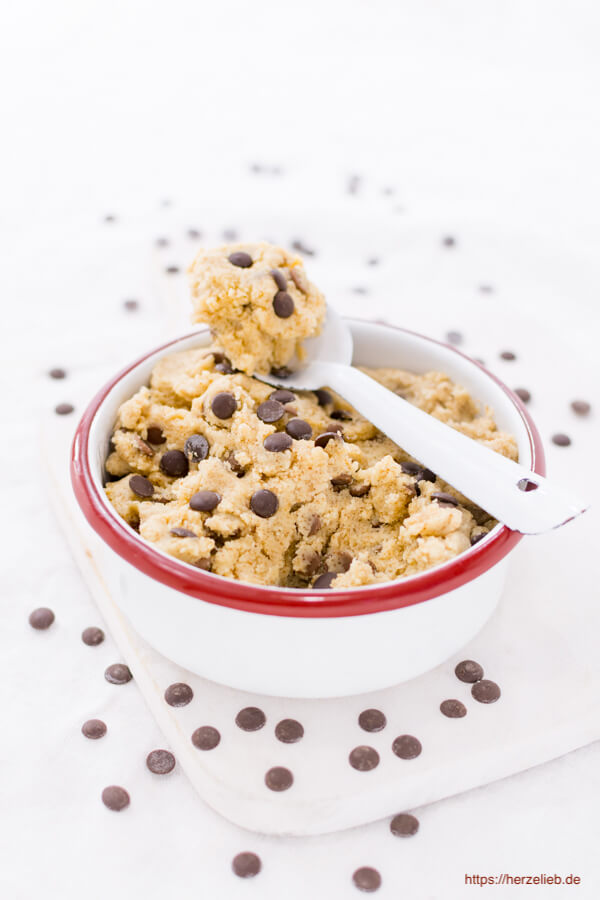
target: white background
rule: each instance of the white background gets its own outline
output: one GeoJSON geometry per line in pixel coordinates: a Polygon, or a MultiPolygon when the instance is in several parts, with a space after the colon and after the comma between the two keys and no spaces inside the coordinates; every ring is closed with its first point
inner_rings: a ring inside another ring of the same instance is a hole
{"type": "MultiPolygon", "coordinates": [[[[302,205],[321,213],[326,195],[343,188],[350,174],[362,174],[373,196],[389,185],[395,190],[388,203],[438,221],[442,232],[468,220],[543,235],[584,258],[597,249],[600,232],[600,8],[597,3],[459,0],[455,2],[258,2],[59,2],[6,4],[0,25],[0,72],[3,89],[1,203],[4,286],[1,306],[14,331],[5,351],[5,472],[10,472],[6,607],[10,646],[4,679],[11,729],[2,740],[3,811],[0,877],[5,897],[178,897],[355,896],[347,872],[364,862],[388,869],[380,897],[462,897],[473,891],[501,897],[500,890],[462,887],[463,872],[576,872],[588,881],[577,895],[592,896],[600,750],[596,745],[512,779],[427,808],[418,839],[393,844],[398,864],[390,872],[387,826],[384,822],[328,839],[274,841],[247,835],[205,809],[182,776],[159,785],[139,774],[137,810],[109,818],[87,775],[80,736],[71,728],[93,708],[134,725],[141,757],[161,740],[133,686],[109,699],[91,682],[90,651],[59,630],[60,666],[55,642],[32,646],[26,619],[29,608],[48,604],[60,614],[64,596],[81,591],[81,627],[92,623],[94,614],[42,495],[19,517],[41,455],[32,418],[53,387],[37,385],[31,375],[60,362],[67,349],[78,358],[104,351],[85,330],[86,302],[102,302],[91,282],[81,288],[77,314],[72,311],[79,250],[77,239],[106,241],[98,226],[108,212],[131,222],[155,216],[166,198],[195,216],[198,224],[221,204],[228,212],[260,202],[261,182],[247,187],[251,163],[283,167],[284,176],[269,176],[270,204],[281,178],[281,215],[295,216],[287,180],[303,182],[302,205]],[[232,854],[249,847],[262,854],[266,869],[253,883],[238,882],[227,871],[232,854]]],[[[125,780],[132,754],[114,738],[107,780],[125,780]]],[[[535,888],[512,888],[507,896],[536,895],[535,888]]],[[[114,661],[107,641],[102,661],[114,661]]],[[[542,896],[570,896],[559,888],[542,896]]]]}

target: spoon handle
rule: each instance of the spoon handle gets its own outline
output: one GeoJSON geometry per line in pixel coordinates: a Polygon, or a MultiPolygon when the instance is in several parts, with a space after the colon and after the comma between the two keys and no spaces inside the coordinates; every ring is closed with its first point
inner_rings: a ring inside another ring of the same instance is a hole
{"type": "Polygon", "coordinates": [[[543,477],[493,451],[422,411],[355,368],[334,363],[319,363],[323,370],[323,381],[344,397],[380,430],[416,459],[429,467],[472,501],[513,530],[527,534],[542,533],[561,526],[584,511],[588,505],[566,490],[549,482],[543,477]]]}

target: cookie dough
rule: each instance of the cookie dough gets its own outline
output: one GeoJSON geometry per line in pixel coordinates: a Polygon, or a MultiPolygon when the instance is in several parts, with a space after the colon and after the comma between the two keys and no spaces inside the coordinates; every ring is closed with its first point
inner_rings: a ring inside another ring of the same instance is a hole
{"type": "Polygon", "coordinates": [[[287,366],[295,355],[302,360],[302,340],[319,334],[325,314],[325,300],[320,291],[308,280],[300,258],[279,247],[262,242],[230,245],[200,251],[189,268],[194,321],[208,323],[216,340],[234,367],[248,374],[264,373],[287,366]]]}
{"type": "MultiPolygon", "coordinates": [[[[259,268],[238,269],[229,263],[224,250],[204,255],[209,274],[201,275],[199,259],[194,263],[197,310],[208,308],[213,297],[219,346],[185,351],[166,356],[154,367],[149,384],[120,406],[106,468],[110,479],[105,491],[119,514],[150,543],[184,562],[219,575],[261,585],[343,588],[380,583],[421,572],[463,553],[495,524],[489,515],[413,459],[332,391],[306,392],[277,391],[249,376],[232,370],[222,351],[257,365],[283,363],[293,343],[320,315],[322,296],[309,285],[303,293],[294,283],[290,291],[307,326],[282,339],[289,349],[277,356],[280,339],[274,326],[285,328],[287,320],[274,321],[271,267],[293,272],[299,264],[293,258],[265,245],[243,245],[259,268]],[[222,306],[228,293],[245,323],[244,296],[261,319],[249,340],[244,329],[225,330],[233,314],[222,306]],[[225,295],[220,279],[229,285],[225,295]]],[[[365,370],[369,375],[437,418],[513,460],[518,457],[514,438],[498,430],[490,409],[482,411],[468,393],[439,371],[419,376],[395,369],[365,370]]]]}

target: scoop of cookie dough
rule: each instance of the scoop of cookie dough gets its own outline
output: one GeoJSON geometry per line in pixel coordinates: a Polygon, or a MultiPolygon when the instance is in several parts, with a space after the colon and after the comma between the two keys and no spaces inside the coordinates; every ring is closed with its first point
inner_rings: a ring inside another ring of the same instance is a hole
{"type": "Polygon", "coordinates": [[[226,245],[209,250],[200,250],[189,269],[193,306],[193,321],[208,323],[214,336],[234,367],[248,374],[264,373],[287,366],[295,355],[302,359],[302,339],[319,335],[325,314],[325,299],[319,290],[308,280],[300,258],[281,248],[265,242],[226,245]]]}

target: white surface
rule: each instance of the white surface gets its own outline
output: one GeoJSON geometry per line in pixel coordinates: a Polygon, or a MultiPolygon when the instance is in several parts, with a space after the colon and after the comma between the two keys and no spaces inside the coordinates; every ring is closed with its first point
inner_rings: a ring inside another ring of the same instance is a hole
{"type": "MultiPolygon", "coordinates": [[[[305,3],[298,9],[263,0],[254,4],[173,2],[167,7],[123,0],[116,2],[38,2],[5,5],[0,57],[4,85],[2,309],[12,333],[3,352],[5,390],[3,400],[6,519],[3,595],[5,737],[0,750],[3,806],[0,883],[9,899],[103,897],[237,897],[357,898],[348,876],[358,864],[379,866],[385,883],[377,896],[427,898],[562,896],[560,887],[464,888],[464,872],[575,872],[584,878],[578,897],[598,896],[596,856],[600,745],[422,810],[420,834],[407,842],[391,838],[385,822],[319,839],[261,839],[230,825],[203,805],[180,772],[159,780],[144,770],[143,757],[162,740],[133,683],[120,689],[106,684],[101,673],[118,655],[110,639],[99,648],[84,647],[77,635],[98,619],[43,496],[38,421],[44,409],[68,397],[69,383],[49,382],[43,374],[51,365],[68,365],[76,376],[96,361],[116,366],[166,333],[146,257],[127,246],[132,224],[147,229],[148,238],[190,225],[209,228],[212,241],[222,227],[247,222],[266,196],[277,199],[284,240],[295,237],[297,203],[314,210],[308,239],[320,242],[332,203],[351,211],[369,206],[381,218],[382,230],[354,229],[361,240],[341,253],[350,288],[365,276],[362,259],[397,247],[399,265],[369,274],[368,314],[390,317],[439,337],[455,326],[465,332],[467,350],[490,359],[507,346],[520,354],[512,368],[496,363],[500,375],[533,390],[532,412],[546,430],[574,433],[574,447],[552,453],[551,469],[583,483],[580,447],[597,439],[597,419],[577,423],[565,406],[575,393],[595,402],[580,365],[597,350],[598,281],[588,262],[600,239],[600,145],[597,36],[600,14],[596,0],[552,1],[374,4],[305,3]],[[561,337],[557,365],[567,369],[559,394],[551,397],[539,372],[549,334],[561,337]],[[249,848],[263,856],[264,870],[253,883],[239,882],[227,870],[232,855],[249,848]],[[100,789],[109,782],[126,783],[135,799],[127,813],[112,816],[99,802],[100,789]],[[482,281],[495,284],[497,301],[518,316],[519,328],[506,331],[474,289],[482,281]],[[58,620],[49,633],[32,633],[25,620],[30,609],[43,603],[54,607],[58,620]],[[106,718],[110,734],[97,744],[82,739],[78,726],[92,714],[106,718]],[[282,164],[289,176],[247,177],[247,163],[282,164]],[[141,296],[147,317],[125,317],[119,303],[128,294],[141,296]],[[438,237],[448,231],[458,234],[460,254],[440,254],[438,237]],[[365,179],[356,197],[341,196],[348,175],[356,171],[365,179]],[[106,212],[115,212],[129,229],[103,229],[97,224],[106,212]],[[550,234],[555,249],[530,241],[530,234],[550,234]],[[173,209],[157,211],[162,197],[174,199],[173,209]]],[[[583,592],[592,602],[597,588],[596,570],[579,569],[563,601],[583,592]]],[[[582,615],[580,655],[597,656],[596,640],[582,615]]],[[[349,294],[343,301],[358,311],[366,301],[349,294]]],[[[563,567],[557,550],[549,543],[548,562],[563,567]]]]}

